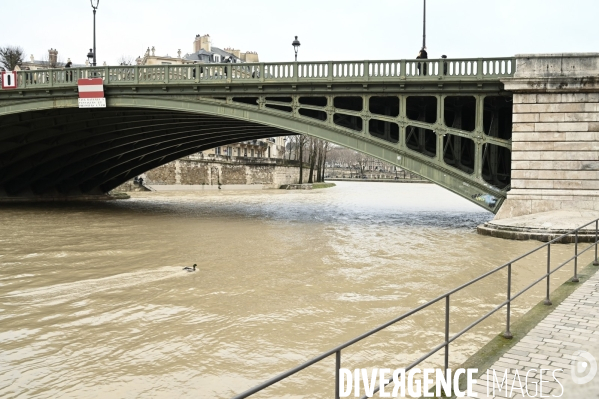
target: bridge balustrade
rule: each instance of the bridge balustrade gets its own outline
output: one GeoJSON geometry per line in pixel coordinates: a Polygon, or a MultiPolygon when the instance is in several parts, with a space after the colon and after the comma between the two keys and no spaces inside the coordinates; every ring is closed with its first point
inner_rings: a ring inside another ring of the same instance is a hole
{"type": "Polygon", "coordinates": [[[327,79],[329,72],[329,63],[325,62],[311,62],[307,63],[303,62],[298,64],[298,78],[308,78],[327,79]]]}
{"type": "Polygon", "coordinates": [[[369,76],[374,78],[381,77],[401,77],[401,61],[373,61],[369,63],[368,70],[369,76]]]}
{"type": "Polygon", "coordinates": [[[496,80],[502,77],[514,76],[515,68],[515,58],[479,58],[473,59],[405,60],[299,62],[220,64],[159,65],[153,66],[115,66],[72,68],[26,71],[18,71],[18,89],[70,86],[76,85],[79,78],[102,77],[106,86],[124,84],[188,84],[193,83],[210,84],[256,82],[260,83],[325,81],[330,82],[348,82],[355,83],[382,80],[388,81],[391,77],[402,81],[447,80],[496,80]]]}

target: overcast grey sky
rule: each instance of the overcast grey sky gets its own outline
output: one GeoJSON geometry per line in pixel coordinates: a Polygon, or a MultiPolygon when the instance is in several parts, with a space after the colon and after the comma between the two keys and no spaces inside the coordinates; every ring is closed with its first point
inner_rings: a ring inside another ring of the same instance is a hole
{"type": "MultiPolygon", "coordinates": [[[[97,43],[98,63],[116,64],[121,55],[136,57],[143,54],[147,47],[155,46],[157,55],[175,55],[179,48],[184,54],[191,51],[195,34],[210,34],[213,45],[221,48],[230,47],[258,52],[261,62],[293,61],[292,40],[296,34],[301,42],[298,60],[390,59],[415,58],[422,42],[422,0],[305,0],[299,1],[277,0],[100,0],[97,16],[97,43]]],[[[599,52],[599,0],[427,0],[427,43],[429,58],[436,58],[443,54],[453,57],[473,57],[512,56],[519,53],[574,52],[599,52]]],[[[87,52],[92,45],[92,11],[89,0],[36,0],[18,1],[0,0],[3,4],[3,17],[0,26],[0,45],[18,45],[24,48],[28,58],[31,53],[40,60],[50,47],[58,49],[60,58],[64,61],[70,57],[74,63],[84,63],[87,52]]]]}

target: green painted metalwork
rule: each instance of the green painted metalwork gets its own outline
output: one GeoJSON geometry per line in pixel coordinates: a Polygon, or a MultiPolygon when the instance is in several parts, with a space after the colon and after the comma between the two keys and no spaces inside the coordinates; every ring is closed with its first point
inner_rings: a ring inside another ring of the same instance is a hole
{"type": "MultiPolygon", "coordinates": [[[[95,76],[103,77],[108,109],[139,110],[158,110],[236,120],[293,133],[308,134],[357,150],[418,174],[495,213],[505,198],[507,189],[501,176],[501,147],[509,153],[512,141],[498,133],[497,112],[490,109],[495,98],[511,98],[503,90],[499,78],[513,76],[515,63],[512,57],[495,59],[368,61],[140,66],[128,66],[18,72],[18,89],[0,91],[0,126],[3,117],[42,110],[53,110],[77,107],[77,79],[95,76]]],[[[198,150],[192,146],[161,153],[165,162],[185,153],[198,150]]],[[[247,137],[230,130],[228,139],[224,136],[209,142],[213,146],[247,137]]],[[[123,174],[122,178],[141,171],[140,165],[123,174]]],[[[100,179],[84,186],[89,190],[100,179]]],[[[107,174],[108,167],[96,172],[107,174]]]]}
{"type": "Polygon", "coordinates": [[[407,60],[302,62],[222,64],[159,65],[155,66],[114,66],[22,71],[18,73],[18,89],[76,86],[78,78],[103,77],[105,86],[113,86],[135,84],[152,84],[161,83],[173,85],[196,83],[221,85],[225,83],[304,83],[319,82],[352,83],[384,82],[391,80],[450,82],[474,82],[495,81],[499,78],[513,76],[515,69],[515,58],[407,60]]]}

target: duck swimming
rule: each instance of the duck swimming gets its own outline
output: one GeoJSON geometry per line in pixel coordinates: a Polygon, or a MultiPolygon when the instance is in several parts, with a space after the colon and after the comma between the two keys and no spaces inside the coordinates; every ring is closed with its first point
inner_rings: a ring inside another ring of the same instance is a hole
{"type": "Polygon", "coordinates": [[[192,272],[196,271],[196,268],[197,264],[194,264],[193,267],[185,267],[182,269],[188,272],[192,272]]]}

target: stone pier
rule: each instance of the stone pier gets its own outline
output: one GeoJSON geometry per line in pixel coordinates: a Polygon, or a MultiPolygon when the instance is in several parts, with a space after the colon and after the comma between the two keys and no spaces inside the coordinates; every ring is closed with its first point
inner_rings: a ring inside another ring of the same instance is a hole
{"type": "Polygon", "coordinates": [[[479,233],[506,238],[525,239],[533,238],[546,240],[599,217],[599,53],[517,55],[516,72],[513,78],[501,79],[507,91],[513,92],[513,124],[511,166],[511,190],[494,220],[478,228],[479,233]],[[571,226],[575,218],[578,226],[571,226]]]}
{"type": "Polygon", "coordinates": [[[513,78],[502,79],[506,90],[514,93],[513,117],[511,189],[505,202],[496,216],[496,220],[547,211],[569,209],[580,209],[599,210],[599,52],[578,54],[560,54],[518,55],[516,72],[513,78]]]}

